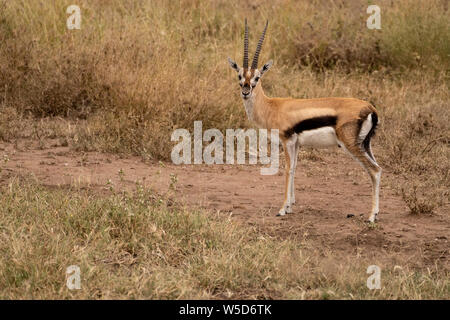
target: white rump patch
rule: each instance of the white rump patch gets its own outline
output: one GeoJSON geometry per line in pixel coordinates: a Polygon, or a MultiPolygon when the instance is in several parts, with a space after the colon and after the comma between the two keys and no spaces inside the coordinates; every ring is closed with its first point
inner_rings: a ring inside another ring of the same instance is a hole
{"type": "Polygon", "coordinates": [[[367,135],[370,131],[373,125],[372,124],[372,113],[370,113],[367,117],[362,124],[361,129],[359,133],[358,138],[361,142],[365,139],[367,135]]]}
{"type": "Polygon", "coordinates": [[[298,140],[300,145],[303,146],[317,148],[328,148],[333,147],[338,145],[335,129],[332,127],[329,126],[320,128],[317,129],[304,131],[298,135],[298,140]]]}

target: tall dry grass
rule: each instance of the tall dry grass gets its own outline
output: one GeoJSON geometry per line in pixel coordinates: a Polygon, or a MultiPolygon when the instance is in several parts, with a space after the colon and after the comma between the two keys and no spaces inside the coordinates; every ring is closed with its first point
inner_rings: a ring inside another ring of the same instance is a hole
{"type": "Polygon", "coordinates": [[[275,66],[262,82],[269,95],[298,97],[351,96],[374,101],[382,116],[377,152],[383,166],[387,166],[404,178],[397,188],[411,206],[431,199],[432,204],[423,206],[429,213],[442,203],[448,203],[449,171],[449,133],[448,118],[450,50],[450,24],[447,1],[406,0],[377,2],[381,9],[382,30],[366,29],[367,1],[255,1],[250,4],[234,1],[208,1],[188,0],[179,2],[165,1],[77,1],[82,11],[82,30],[67,30],[65,9],[73,2],[60,0],[54,1],[1,1],[0,22],[0,104],[4,110],[0,124],[0,136],[6,140],[32,134],[60,136],[75,149],[137,154],[148,159],[169,159],[171,147],[170,136],[175,128],[192,128],[194,120],[202,120],[204,129],[213,127],[220,129],[249,126],[238,95],[238,87],[226,61],[227,55],[241,61],[243,24],[244,16],[249,20],[252,49],[267,18],[271,21],[261,60],[274,58],[275,66]],[[35,128],[31,131],[25,121],[31,117],[43,119],[61,117],[73,125],[69,130],[35,128]]]}

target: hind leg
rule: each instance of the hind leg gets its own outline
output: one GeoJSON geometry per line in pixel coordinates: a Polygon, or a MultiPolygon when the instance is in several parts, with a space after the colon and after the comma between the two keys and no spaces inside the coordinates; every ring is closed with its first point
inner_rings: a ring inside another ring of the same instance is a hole
{"type": "Polygon", "coordinates": [[[379,211],[379,198],[380,182],[382,169],[377,163],[372,153],[371,149],[370,140],[367,147],[368,148],[364,148],[364,155],[370,164],[370,170],[367,170],[370,175],[372,183],[372,210],[370,218],[369,216],[369,221],[374,222],[377,218],[379,211]]]}
{"type": "Polygon", "coordinates": [[[379,196],[380,184],[381,172],[382,170],[375,160],[370,149],[370,144],[368,150],[361,145],[345,145],[339,141],[339,145],[345,150],[349,152],[352,157],[359,162],[362,166],[368,173],[371,179],[372,187],[372,206],[371,213],[369,217],[369,222],[374,222],[377,218],[379,211],[379,196]]]}
{"type": "Polygon", "coordinates": [[[378,171],[373,172],[375,173],[370,173],[371,178],[372,182],[372,210],[369,219],[370,222],[374,222],[377,219],[379,211],[379,193],[380,185],[381,173],[382,169],[378,166],[378,171]]]}

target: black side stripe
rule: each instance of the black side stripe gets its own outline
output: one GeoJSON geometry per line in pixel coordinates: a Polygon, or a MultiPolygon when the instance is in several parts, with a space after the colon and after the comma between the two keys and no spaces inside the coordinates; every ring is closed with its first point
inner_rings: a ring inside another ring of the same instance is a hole
{"type": "Polygon", "coordinates": [[[304,131],[317,129],[322,127],[331,126],[335,127],[336,125],[337,117],[335,116],[320,116],[322,117],[317,117],[304,120],[298,123],[293,127],[285,131],[284,135],[287,139],[295,133],[299,134],[300,133],[304,131]]]}

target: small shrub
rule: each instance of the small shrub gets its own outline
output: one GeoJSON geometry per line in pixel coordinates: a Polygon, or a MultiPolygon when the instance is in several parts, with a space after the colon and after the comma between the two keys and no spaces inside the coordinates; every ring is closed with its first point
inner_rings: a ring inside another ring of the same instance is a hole
{"type": "Polygon", "coordinates": [[[433,214],[436,208],[441,205],[440,201],[434,196],[429,194],[418,194],[418,188],[415,184],[411,189],[407,190],[406,188],[402,187],[402,198],[407,205],[409,209],[411,214],[417,215],[424,214],[433,214]]]}

